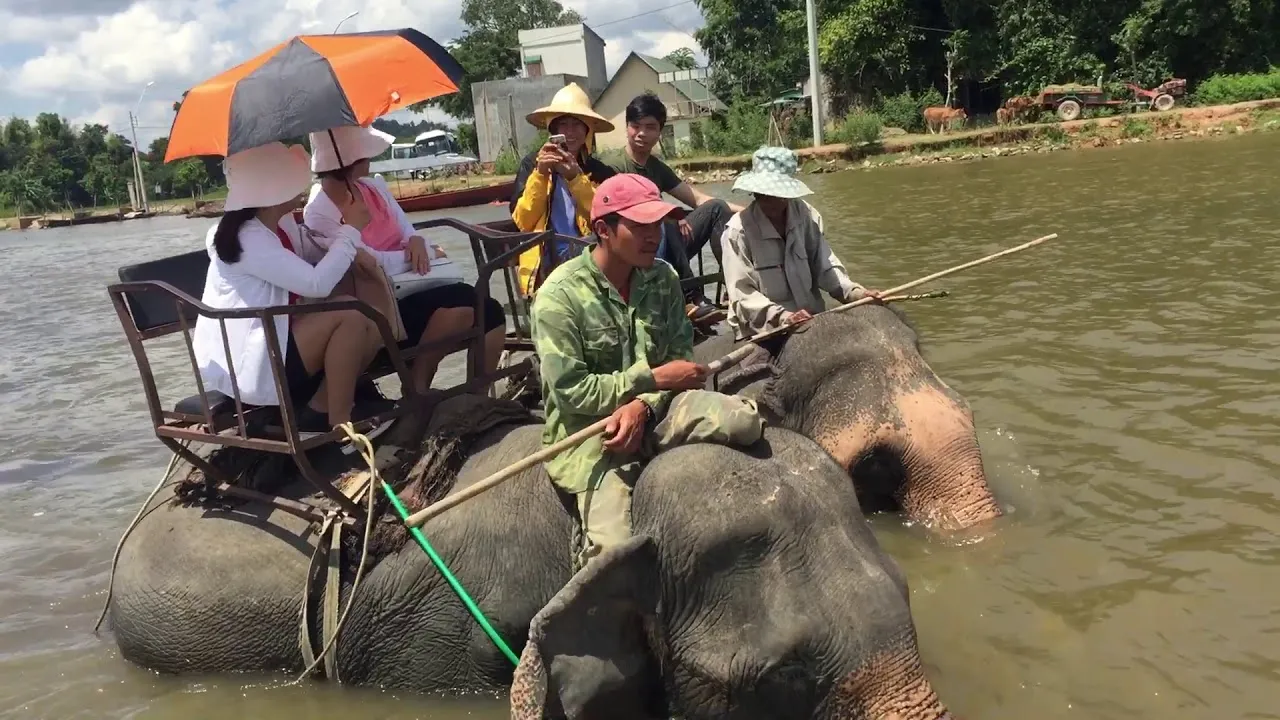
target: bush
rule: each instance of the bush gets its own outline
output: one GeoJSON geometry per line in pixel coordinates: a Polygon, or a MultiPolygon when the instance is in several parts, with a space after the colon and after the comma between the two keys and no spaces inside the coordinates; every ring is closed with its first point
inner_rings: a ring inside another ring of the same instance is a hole
{"type": "Polygon", "coordinates": [[[876,113],[860,110],[853,110],[838,123],[832,138],[841,143],[852,145],[863,143],[875,143],[879,142],[884,125],[880,116],[876,113]]]}
{"type": "Polygon", "coordinates": [[[494,169],[494,173],[500,175],[515,175],[518,171],[519,165],[522,158],[515,153],[510,147],[506,147],[500,153],[495,160],[494,169]]]}
{"type": "Polygon", "coordinates": [[[1280,97],[1280,67],[1274,67],[1267,73],[1230,74],[1214,75],[1200,83],[1193,95],[1194,103],[1204,105],[1217,105],[1267,99],[1280,97]]]}
{"type": "Polygon", "coordinates": [[[922,112],[925,107],[938,106],[943,104],[944,98],[936,89],[930,88],[917,96],[907,92],[882,98],[876,111],[886,126],[900,128],[910,133],[924,132],[924,124],[922,112]]]}
{"type": "Polygon", "coordinates": [[[796,112],[792,119],[786,133],[785,141],[787,146],[792,149],[797,149],[811,147],[813,143],[813,129],[812,114],[807,110],[796,112]]]}
{"type": "Polygon", "coordinates": [[[713,155],[723,156],[750,154],[763,145],[768,134],[769,124],[769,115],[766,109],[747,102],[737,102],[730,106],[727,112],[702,123],[702,131],[706,151],[713,155]]]}
{"type": "Polygon", "coordinates": [[[1122,137],[1127,138],[1139,138],[1148,136],[1152,134],[1153,130],[1152,126],[1145,121],[1128,115],[1123,121],[1121,133],[1122,137]]]}

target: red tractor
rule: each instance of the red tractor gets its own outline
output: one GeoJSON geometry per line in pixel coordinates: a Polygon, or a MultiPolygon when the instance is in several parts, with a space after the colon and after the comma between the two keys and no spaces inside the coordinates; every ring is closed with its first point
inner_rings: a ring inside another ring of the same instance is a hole
{"type": "Polygon", "coordinates": [[[1138,105],[1146,104],[1152,111],[1166,111],[1172,109],[1176,102],[1175,98],[1185,97],[1187,83],[1185,79],[1173,78],[1155,88],[1149,90],[1132,83],[1125,84],[1134,94],[1138,105]]]}

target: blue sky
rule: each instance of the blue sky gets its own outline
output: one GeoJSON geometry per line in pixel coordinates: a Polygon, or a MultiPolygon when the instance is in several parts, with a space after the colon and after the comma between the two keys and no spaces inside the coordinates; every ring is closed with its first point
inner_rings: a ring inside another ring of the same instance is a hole
{"type": "MultiPolygon", "coordinates": [[[[187,88],[291,36],[306,33],[328,33],[353,10],[360,13],[342,24],[343,31],[363,31],[411,26],[444,43],[461,34],[460,0],[127,0],[0,0],[0,118],[33,116],[42,111],[59,112],[76,123],[102,122],[127,135],[129,111],[136,108],[140,119],[139,142],[145,146],[152,138],[166,134],[172,119],[172,103],[187,88]]],[[[658,0],[648,7],[621,0],[562,0],[563,4],[580,12],[606,41],[606,57],[611,74],[631,50],[661,55],[680,47],[699,48],[690,34],[703,23],[693,0],[658,0]]],[[[399,119],[412,119],[414,114],[401,113],[399,119]]]]}

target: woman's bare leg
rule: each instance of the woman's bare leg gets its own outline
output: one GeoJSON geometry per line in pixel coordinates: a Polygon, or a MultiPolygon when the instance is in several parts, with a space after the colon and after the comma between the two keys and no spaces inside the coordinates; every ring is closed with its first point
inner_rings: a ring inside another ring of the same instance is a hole
{"type": "Polygon", "coordinates": [[[308,404],[314,411],[327,413],[331,424],[336,425],[350,421],[356,380],[364,371],[375,350],[371,350],[371,336],[377,336],[376,326],[366,317],[355,311],[336,311],[297,316],[293,322],[294,338],[308,373],[314,374],[323,368],[326,376],[308,404]]]}
{"type": "MultiPolygon", "coordinates": [[[[419,346],[461,333],[471,328],[475,310],[465,307],[456,308],[439,308],[433,313],[421,338],[419,346]]],[[[413,377],[415,388],[418,393],[424,393],[430,388],[439,365],[443,358],[457,349],[448,347],[434,349],[421,354],[414,360],[413,377]]]]}
{"type": "Polygon", "coordinates": [[[485,374],[491,374],[496,371],[505,347],[506,337],[506,327],[502,326],[489,331],[485,336],[484,369],[485,374]]]}

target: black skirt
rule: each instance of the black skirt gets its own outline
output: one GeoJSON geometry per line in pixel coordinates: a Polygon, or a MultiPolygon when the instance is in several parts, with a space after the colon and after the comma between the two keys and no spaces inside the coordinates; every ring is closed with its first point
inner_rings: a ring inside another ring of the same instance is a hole
{"type": "Polygon", "coordinates": [[[309,374],[302,359],[292,331],[289,330],[286,353],[284,360],[285,377],[291,401],[294,407],[301,407],[307,404],[318,390],[324,375],[323,370],[313,375],[309,374]]]}
{"type": "MultiPolygon", "coordinates": [[[[420,340],[432,316],[436,310],[444,308],[475,308],[476,292],[473,286],[461,282],[436,287],[410,295],[397,301],[408,340],[415,343],[420,340]]],[[[485,304],[484,319],[485,333],[506,326],[505,312],[500,302],[489,296],[485,304]]]]}

